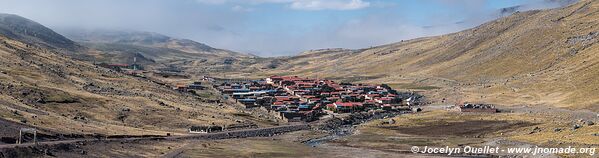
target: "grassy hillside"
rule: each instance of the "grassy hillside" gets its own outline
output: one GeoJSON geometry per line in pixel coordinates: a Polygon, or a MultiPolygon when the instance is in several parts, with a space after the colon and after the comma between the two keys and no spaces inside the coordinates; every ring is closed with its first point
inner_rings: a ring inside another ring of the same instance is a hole
{"type": "Polygon", "coordinates": [[[156,33],[149,32],[127,31],[103,30],[85,30],[72,29],[61,31],[68,37],[92,49],[88,54],[94,54],[91,52],[97,52],[93,59],[97,62],[118,63],[133,63],[133,57],[135,57],[139,63],[150,69],[159,69],[163,68],[176,69],[183,71],[191,72],[196,75],[198,71],[219,72],[228,69],[228,67],[232,67],[240,69],[242,68],[240,60],[249,61],[255,58],[253,55],[239,53],[222,49],[213,48],[205,44],[185,39],[179,39],[170,37],[156,33]]]}
{"type": "Polygon", "coordinates": [[[43,48],[29,45],[0,35],[0,90],[0,118],[14,122],[18,122],[59,133],[77,133],[90,134],[94,133],[111,134],[159,134],[163,135],[167,132],[183,133],[190,125],[207,125],[214,124],[221,125],[237,123],[247,119],[234,117],[240,112],[230,107],[220,106],[215,103],[208,103],[202,98],[189,94],[176,92],[169,87],[160,85],[145,79],[135,78],[90,64],[85,62],[74,60],[60,53],[43,48]]]}
{"type": "MultiPolygon", "coordinates": [[[[587,109],[599,111],[599,81],[593,78],[599,77],[599,45],[596,44],[599,40],[599,1],[584,0],[567,7],[555,9],[519,12],[507,17],[486,23],[471,29],[446,35],[422,38],[360,50],[321,50],[281,59],[273,59],[279,62],[279,66],[257,75],[286,74],[297,74],[322,77],[352,79],[367,82],[382,82],[401,85],[405,84],[442,87],[441,89],[428,90],[433,99],[451,98],[452,102],[461,101],[484,101],[510,105],[515,104],[534,104],[587,109]]],[[[267,65],[270,61],[259,66],[267,65]]]]}

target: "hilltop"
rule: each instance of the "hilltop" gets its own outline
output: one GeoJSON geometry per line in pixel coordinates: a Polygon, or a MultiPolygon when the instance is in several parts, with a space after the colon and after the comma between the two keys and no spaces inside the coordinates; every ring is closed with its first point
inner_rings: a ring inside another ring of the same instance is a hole
{"type": "Polygon", "coordinates": [[[76,51],[81,50],[81,46],[78,45],[73,41],[36,22],[22,17],[17,15],[0,13],[0,34],[12,39],[18,40],[28,44],[32,44],[40,46],[47,48],[56,49],[60,49],[68,51],[76,51]]]}

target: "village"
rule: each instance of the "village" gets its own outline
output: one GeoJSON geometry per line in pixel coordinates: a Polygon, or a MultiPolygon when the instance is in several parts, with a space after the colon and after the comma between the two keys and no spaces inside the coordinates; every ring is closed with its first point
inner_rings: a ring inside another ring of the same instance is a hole
{"type": "Polygon", "coordinates": [[[42,1],[14,1],[2,3],[0,17],[0,158],[37,157],[155,157],[168,158],[191,157],[358,157],[394,158],[399,157],[429,158],[438,157],[598,157],[599,144],[599,48],[599,0],[486,0],[477,2],[454,0],[399,1],[387,0],[244,0],[134,1],[91,0],[86,2],[64,0],[42,1]]]}
{"type": "Polygon", "coordinates": [[[413,106],[417,106],[421,97],[413,93],[401,93],[385,85],[354,84],[348,83],[339,83],[331,80],[304,78],[296,76],[272,76],[264,79],[233,82],[226,81],[220,82],[215,82],[214,87],[220,91],[226,97],[230,97],[247,108],[263,107],[271,111],[277,112],[280,118],[289,122],[294,122],[303,121],[308,122],[316,120],[321,116],[329,114],[339,114],[361,112],[373,110],[398,111],[407,111],[411,110],[413,106]]]}
{"type": "MultiPolygon", "coordinates": [[[[203,76],[201,80],[185,83],[180,82],[173,85],[173,89],[183,93],[189,92],[194,94],[198,91],[203,91],[209,89],[218,90],[220,99],[230,100],[234,103],[247,109],[256,108],[263,108],[280,120],[287,122],[312,122],[324,117],[346,116],[354,113],[365,112],[419,112],[424,104],[422,95],[412,92],[401,92],[394,89],[385,84],[376,85],[370,84],[338,82],[326,79],[318,79],[295,76],[272,76],[261,79],[225,79],[203,76]]],[[[486,104],[457,103],[446,110],[467,113],[495,113],[500,111],[494,105],[486,104]]],[[[143,67],[136,64],[100,64],[100,66],[109,68],[132,76],[145,78],[143,67]]],[[[204,133],[224,131],[224,126],[194,126],[189,129],[190,133],[204,133]]],[[[163,76],[173,75],[170,71],[156,71],[163,76]]]]}
{"type": "MultiPolygon", "coordinates": [[[[288,122],[296,122],[303,121],[308,122],[317,120],[320,116],[338,114],[348,114],[373,110],[392,111],[417,111],[421,110],[420,106],[423,104],[421,95],[411,92],[400,92],[384,84],[377,85],[367,84],[338,83],[332,80],[322,79],[305,78],[297,76],[272,76],[267,78],[254,80],[246,79],[222,79],[203,76],[202,81],[195,81],[191,83],[176,83],[172,89],[182,92],[190,92],[194,93],[198,90],[205,90],[210,87],[219,91],[225,100],[231,99],[247,108],[257,108],[262,107],[266,109],[270,112],[276,113],[277,117],[288,122]],[[207,83],[212,85],[203,85],[207,83]]],[[[461,112],[494,113],[499,112],[494,105],[488,104],[458,103],[452,106],[448,110],[461,112]]],[[[145,78],[143,67],[137,64],[107,64],[103,63],[98,65],[118,71],[132,76],[145,78]]],[[[155,73],[165,76],[178,75],[170,71],[156,71],[155,73]]]]}

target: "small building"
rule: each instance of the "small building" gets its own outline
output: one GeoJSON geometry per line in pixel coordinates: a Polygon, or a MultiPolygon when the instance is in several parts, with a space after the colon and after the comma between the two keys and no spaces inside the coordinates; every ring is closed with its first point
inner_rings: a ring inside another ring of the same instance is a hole
{"type": "Polygon", "coordinates": [[[240,93],[249,92],[251,91],[248,89],[223,89],[222,92],[226,94],[240,93]]]}
{"type": "Polygon", "coordinates": [[[268,92],[266,91],[253,91],[251,92],[245,92],[233,93],[232,96],[233,98],[237,99],[251,97],[255,97],[262,96],[268,92]]]}
{"type": "Polygon", "coordinates": [[[392,110],[393,106],[390,104],[382,104],[381,107],[381,109],[386,110],[392,110]]]}
{"type": "Polygon", "coordinates": [[[246,106],[246,108],[256,107],[254,106],[256,106],[255,102],[256,104],[256,99],[249,99],[245,98],[247,99],[238,99],[238,101],[246,106]]]}
{"type": "Polygon", "coordinates": [[[188,86],[184,84],[178,84],[172,89],[182,92],[187,92],[188,88],[188,86]]]}
{"type": "Polygon", "coordinates": [[[271,106],[270,108],[277,111],[283,111],[288,109],[286,108],[287,106],[285,103],[281,102],[274,102],[271,106]]]}
{"type": "Polygon", "coordinates": [[[358,102],[335,102],[335,103],[327,105],[327,108],[332,111],[339,113],[352,113],[352,112],[364,110],[363,105],[362,103],[358,102]]]}
{"type": "Polygon", "coordinates": [[[312,110],[314,106],[313,106],[309,104],[301,104],[298,106],[298,110],[303,111],[308,111],[312,110]]]}
{"type": "Polygon", "coordinates": [[[187,86],[188,89],[199,90],[204,90],[205,88],[202,84],[201,82],[195,82],[187,86]]]}
{"type": "Polygon", "coordinates": [[[268,78],[266,78],[266,83],[271,84],[277,84],[284,79],[282,78],[284,77],[278,76],[272,76],[268,78]]]}
{"type": "Polygon", "coordinates": [[[488,104],[475,104],[465,103],[465,104],[457,106],[456,107],[457,110],[461,112],[477,112],[490,113],[494,113],[498,112],[494,105],[488,104]]]}
{"type": "Polygon", "coordinates": [[[377,98],[374,100],[378,103],[383,104],[390,104],[394,103],[395,99],[396,98],[388,97],[383,97],[379,98],[377,98]]]}
{"type": "Polygon", "coordinates": [[[289,122],[298,122],[303,120],[304,114],[294,111],[282,111],[281,110],[280,115],[284,118],[289,122]]]}
{"type": "Polygon", "coordinates": [[[219,132],[224,130],[223,127],[219,126],[191,126],[189,129],[189,133],[206,133],[219,132]]]}
{"type": "Polygon", "coordinates": [[[304,121],[308,122],[313,121],[316,119],[317,113],[316,111],[312,110],[308,111],[281,111],[280,113],[281,117],[285,118],[288,122],[295,122],[304,121]]]}

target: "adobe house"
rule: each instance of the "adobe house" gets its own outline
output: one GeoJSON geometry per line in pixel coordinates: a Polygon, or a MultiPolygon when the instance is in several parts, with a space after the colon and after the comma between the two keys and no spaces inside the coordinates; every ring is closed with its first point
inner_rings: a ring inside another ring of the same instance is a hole
{"type": "Polygon", "coordinates": [[[306,117],[301,113],[300,113],[293,111],[281,111],[280,113],[281,117],[285,118],[287,121],[288,122],[298,122],[303,120],[303,117],[306,117]]]}

